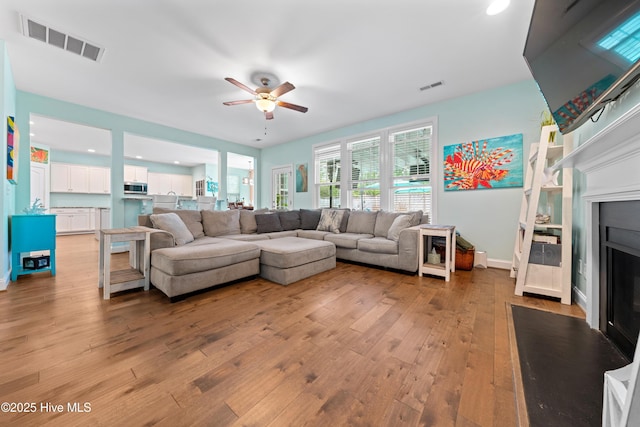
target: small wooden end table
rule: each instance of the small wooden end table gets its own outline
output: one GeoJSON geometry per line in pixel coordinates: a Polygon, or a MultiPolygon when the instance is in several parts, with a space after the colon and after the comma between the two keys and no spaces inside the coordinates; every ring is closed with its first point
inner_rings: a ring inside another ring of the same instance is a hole
{"type": "Polygon", "coordinates": [[[455,271],[455,226],[447,225],[438,225],[420,224],[419,248],[418,252],[419,256],[418,263],[419,267],[418,271],[421,278],[424,274],[429,274],[444,277],[447,282],[450,280],[450,273],[455,271]],[[427,238],[426,253],[429,253],[433,247],[432,241],[432,237],[445,237],[445,259],[437,264],[428,263],[424,261],[425,250],[424,239],[425,235],[427,238]]]}
{"type": "Polygon", "coordinates": [[[150,250],[150,231],[145,227],[139,227],[134,227],[100,230],[99,276],[98,288],[104,288],[104,299],[110,299],[111,293],[141,287],[147,292],[149,288],[150,250]],[[129,242],[129,259],[131,268],[123,270],[111,271],[111,244],[117,242],[129,242]]]}

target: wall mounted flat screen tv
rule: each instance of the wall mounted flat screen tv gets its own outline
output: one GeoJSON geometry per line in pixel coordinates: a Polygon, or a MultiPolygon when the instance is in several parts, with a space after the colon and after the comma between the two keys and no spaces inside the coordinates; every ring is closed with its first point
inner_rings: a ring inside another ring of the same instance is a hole
{"type": "Polygon", "coordinates": [[[640,0],[536,0],[524,52],[525,59],[549,107],[560,130],[564,134],[574,130],[595,114],[608,103],[616,99],[638,80],[640,73],[640,0]]]}

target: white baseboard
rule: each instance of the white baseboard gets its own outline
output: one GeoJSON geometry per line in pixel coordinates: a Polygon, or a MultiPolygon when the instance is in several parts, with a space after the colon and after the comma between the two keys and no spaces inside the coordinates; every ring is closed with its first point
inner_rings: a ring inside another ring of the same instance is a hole
{"type": "Polygon", "coordinates": [[[511,270],[511,268],[512,262],[510,261],[495,259],[488,259],[487,261],[488,267],[502,269],[507,270],[511,270]]]}
{"type": "Polygon", "coordinates": [[[572,288],[573,300],[586,314],[587,299],[585,294],[576,286],[572,284],[572,288]]]}
{"type": "Polygon", "coordinates": [[[10,277],[11,272],[10,271],[1,279],[0,280],[0,291],[6,291],[10,282],[10,277]]]}

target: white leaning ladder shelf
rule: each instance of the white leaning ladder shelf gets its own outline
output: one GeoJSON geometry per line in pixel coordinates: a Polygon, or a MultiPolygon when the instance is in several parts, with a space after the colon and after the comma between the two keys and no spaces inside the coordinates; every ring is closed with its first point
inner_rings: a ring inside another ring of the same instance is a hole
{"type": "Polygon", "coordinates": [[[565,135],[562,145],[549,141],[553,131],[557,140],[561,136],[555,125],[542,127],[540,142],[531,144],[530,154],[525,166],[526,170],[521,209],[518,224],[511,271],[511,277],[516,279],[515,294],[522,296],[524,292],[559,298],[563,304],[571,304],[572,222],[572,169],[553,167],[572,150],[572,135],[565,135]],[[536,214],[549,215],[548,223],[536,223],[536,214]]]}

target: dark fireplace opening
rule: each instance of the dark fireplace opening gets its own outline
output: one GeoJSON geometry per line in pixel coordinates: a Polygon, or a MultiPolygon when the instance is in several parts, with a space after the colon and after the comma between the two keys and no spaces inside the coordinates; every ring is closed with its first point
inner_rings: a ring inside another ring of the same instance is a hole
{"type": "Polygon", "coordinates": [[[600,328],[627,357],[632,361],[640,330],[640,201],[600,203],[600,328]]]}

